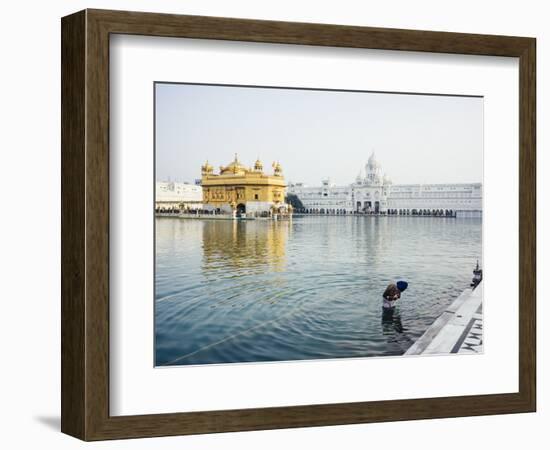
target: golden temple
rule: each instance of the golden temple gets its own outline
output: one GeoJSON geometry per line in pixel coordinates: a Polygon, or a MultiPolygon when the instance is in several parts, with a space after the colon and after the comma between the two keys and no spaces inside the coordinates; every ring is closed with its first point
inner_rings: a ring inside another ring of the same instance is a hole
{"type": "Polygon", "coordinates": [[[201,183],[203,195],[203,209],[224,213],[231,213],[241,215],[267,215],[278,214],[285,215],[291,213],[291,207],[285,203],[286,185],[282,172],[281,166],[277,161],[272,164],[273,174],[264,174],[262,162],[258,158],[253,167],[249,169],[238,160],[236,153],[234,160],[226,166],[220,166],[219,173],[214,173],[214,167],[207,161],[201,168],[201,183]]]}

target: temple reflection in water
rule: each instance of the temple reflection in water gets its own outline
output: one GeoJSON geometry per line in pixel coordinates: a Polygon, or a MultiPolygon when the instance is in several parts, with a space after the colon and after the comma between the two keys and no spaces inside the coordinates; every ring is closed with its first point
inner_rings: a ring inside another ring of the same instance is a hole
{"type": "Polygon", "coordinates": [[[205,275],[224,275],[224,273],[237,273],[241,270],[248,274],[262,272],[268,268],[272,271],[284,271],[286,262],[286,247],[290,230],[290,223],[286,221],[273,222],[269,221],[248,222],[236,221],[202,221],[203,270],[205,275]]]}
{"type": "Polygon", "coordinates": [[[156,218],[155,327],[155,365],[176,365],[402,355],[470,281],[472,262],[480,258],[481,240],[481,220],[401,217],[397,220],[387,216],[307,216],[282,221],[266,220],[196,220],[173,217],[156,218]],[[388,283],[397,278],[411,280],[410,287],[396,314],[390,319],[381,316],[381,294],[388,283]]]}

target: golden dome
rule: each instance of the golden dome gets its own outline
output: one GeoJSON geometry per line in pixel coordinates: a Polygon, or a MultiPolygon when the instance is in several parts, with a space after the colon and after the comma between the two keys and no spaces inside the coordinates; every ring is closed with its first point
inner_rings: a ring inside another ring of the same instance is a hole
{"type": "Polygon", "coordinates": [[[263,171],[263,165],[259,159],[258,157],[254,165],[254,170],[259,172],[263,171]]]}
{"type": "Polygon", "coordinates": [[[231,163],[224,167],[220,167],[220,171],[222,174],[227,173],[234,173],[234,174],[246,172],[247,168],[239,162],[237,154],[235,154],[235,158],[234,159],[231,163]]]}
{"type": "Polygon", "coordinates": [[[208,174],[212,173],[214,168],[209,164],[208,159],[202,167],[201,165],[201,170],[203,174],[208,174]]]}
{"type": "Polygon", "coordinates": [[[279,162],[273,163],[274,173],[276,175],[282,175],[282,168],[279,162]]]}

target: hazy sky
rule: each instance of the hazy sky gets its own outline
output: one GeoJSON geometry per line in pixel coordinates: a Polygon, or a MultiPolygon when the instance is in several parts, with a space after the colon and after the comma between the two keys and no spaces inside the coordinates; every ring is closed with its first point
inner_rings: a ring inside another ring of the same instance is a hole
{"type": "Polygon", "coordinates": [[[334,91],[326,91],[170,84],[156,84],[156,176],[158,181],[165,180],[192,182],[200,176],[200,167],[207,158],[216,170],[232,161],[236,152],[244,165],[252,166],[258,156],[264,164],[264,171],[271,171],[271,162],[279,160],[287,181],[300,181],[317,186],[321,179],[328,177],[336,184],[352,183],[373,150],[386,172],[395,184],[418,183],[482,182],[483,120],[483,98],[334,91]]]}

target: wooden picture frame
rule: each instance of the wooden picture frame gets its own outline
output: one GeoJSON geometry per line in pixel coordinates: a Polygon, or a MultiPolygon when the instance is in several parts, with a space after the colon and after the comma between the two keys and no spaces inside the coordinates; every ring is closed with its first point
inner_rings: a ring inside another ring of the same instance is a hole
{"type": "Polygon", "coordinates": [[[535,38],[528,38],[330,25],[98,10],[86,10],[62,18],[62,352],[62,432],[86,440],[98,440],[284,428],[511,413],[536,411],[536,257],[535,38]],[[109,416],[109,36],[116,33],[140,35],[375,49],[513,57],[519,58],[519,165],[520,169],[519,206],[519,391],[514,393],[264,408],[129,416],[109,416]]]}

